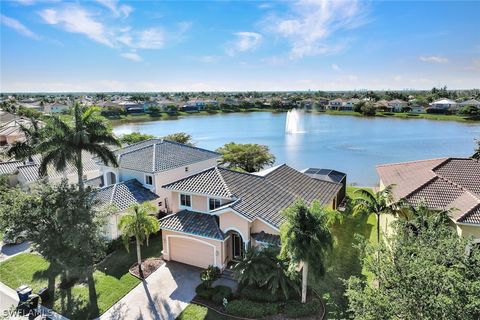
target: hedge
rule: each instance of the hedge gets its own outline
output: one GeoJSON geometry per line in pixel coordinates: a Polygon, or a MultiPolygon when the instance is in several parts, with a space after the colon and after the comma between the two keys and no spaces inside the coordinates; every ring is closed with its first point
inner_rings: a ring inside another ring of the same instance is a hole
{"type": "MultiPolygon", "coordinates": [[[[273,295],[269,289],[260,287],[252,286],[247,286],[242,288],[240,292],[240,296],[246,299],[261,302],[274,302],[285,301],[287,300],[284,295],[282,290],[278,290],[276,294],[277,295],[273,295]]],[[[294,292],[290,292],[288,298],[293,299],[299,295],[294,292]]]]}
{"type": "Polygon", "coordinates": [[[196,294],[200,297],[209,300],[211,300],[212,296],[214,293],[214,288],[210,288],[206,286],[202,283],[195,289],[196,294]]]}
{"type": "Polygon", "coordinates": [[[279,313],[279,304],[275,303],[261,303],[243,299],[241,300],[234,300],[228,303],[226,307],[226,313],[232,315],[242,317],[253,318],[257,319],[262,318],[269,315],[274,315],[279,313]]]}
{"type": "Polygon", "coordinates": [[[232,294],[232,291],[230,287],[220,285],[213,288],[213,293],[211,299],[214,303],[219,304],[223,304],[223,300],[225,299],[229,300],[232,294]]]}
{"type": "Polygon", "coordinates": [[[320,301],[316,299],[308,301],[304,304],[298,301],[289,301],[285,304],[284,309],[284,313],[287,317],[292,318],[299,318],[313,315],[318,313],[322,307],[320,301]]]}

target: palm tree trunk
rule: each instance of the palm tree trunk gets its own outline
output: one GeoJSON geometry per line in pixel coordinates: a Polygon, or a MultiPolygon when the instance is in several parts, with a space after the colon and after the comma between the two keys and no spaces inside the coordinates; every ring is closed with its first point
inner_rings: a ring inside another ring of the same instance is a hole
{"type": "Polygon", "coordinates": [[[301,301],[302,303],[306,303],[307,292],[307,288],[308,270],[308,262],[304,261],[303,260],[302,277],[302,292],[301,301]]]}
{"type": "Polygon", "coordinates": [[[137,258],[137,262],[139,270],[140,275],[143,279],[142,263],[141,254],[141,248],[139,239],[137,237],[136,242],[137,258]]]}
{"type": "Polygon", "coordinates": [[[84,190],[83,171],[82,153],[81,149],[80,151],[77,151],[77,160],[76,162],[78,181],[79,190],[82,191],[84,190]]]}
{"type": "Polygon", "coordinates": [[[381,215],[379,214],[377,214],[377,243],[380,244],[380,219],[381,215]]]}

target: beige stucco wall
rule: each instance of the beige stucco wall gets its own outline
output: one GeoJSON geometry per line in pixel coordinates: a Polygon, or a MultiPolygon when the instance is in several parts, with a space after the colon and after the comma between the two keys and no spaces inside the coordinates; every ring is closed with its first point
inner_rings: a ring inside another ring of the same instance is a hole
{"type": "Polygon", "coordinates": [[[471,237],[471,236],[475,239],[480,239],[480,225],[463,225],[457,224],[456,227],[457,232],[460,236],[467,237],[471,237]]]}
{"type": "MultiPolygon", "coordinates": [[[[209,211],[209,197],[200,195],[191,194],[191,202],[192,206],[190,210],[199,212],[208,213],[209,211]]],[[[170,194],[169,198],[170,200],[170,208],[172,212],[178,212],[184,208],[180,208],[180,196],[181,192],[166,190],[164,190],[170,194]]],[[[220,199],[222,204],[232,200],[225,199],[220,199]]],[[[189,194],[188,192],[183,194],[189,194]]]]}
{"type": "Polygon", "coordinates": [[[219,215],[220,229],[225,233],[231,230],[240,232],[243,242],[246,243],[250,241],[250,223],[244,218],[235,213],[231,212],[226,212],[219,215]]]}
{"type": "MultiPolygon", "coordinates": [[[[223,263],[225,259],[224,254],[225,253],[224,242],[219,240],[210,239],[182,233],[166,230],[162,230],[162,235],[163,249],[162,253],[165,260],[170,260],[170,246],[169,241],[173,238],[180,240],[181,238],[185,241],[194,241],[204,245],[212,249],[212,255],[215,248],[215,257],[214,261],[219,268],[223,268],[223,263]]],[[[191,250],[191,251],[183,253],[180,254],[187,254],[193,256],[195,259],[195,250],[191,250]]]]}
{"type": "Polygon", "coordinates": [[[272,234],[275,235],[279,235],[279,234],[278,230],[275,229],[258,219],[256,219],[252,222],[250,230],[251,233],[258,233],[262,231],[263,231],[266,233],[272,234]]]}

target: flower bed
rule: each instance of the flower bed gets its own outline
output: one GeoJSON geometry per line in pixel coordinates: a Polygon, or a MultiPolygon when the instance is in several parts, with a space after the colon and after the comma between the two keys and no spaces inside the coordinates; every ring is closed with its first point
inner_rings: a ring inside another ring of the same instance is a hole
{"type": "Polygon", "coordinates": [[[161,258],[148,258],[143,261],[142,264],[143,278],[140,274],[138,266],[138,263],[133,264],[130,268],[129,271],[132,275],[140,279],[145,279],[154,272],[165,263],[163,259],[161,258]]]}

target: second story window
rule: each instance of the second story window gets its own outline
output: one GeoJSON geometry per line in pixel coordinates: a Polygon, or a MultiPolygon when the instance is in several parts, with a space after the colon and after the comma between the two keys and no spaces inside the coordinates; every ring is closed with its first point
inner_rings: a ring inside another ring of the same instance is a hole
{"type": "Polygon", "coordinates": [[[189,195],[184,194],[180,194],[180,206],[182,207],[186,207],[191,208],[191,196],[189,195]]]}
{"type": "Polygon", "coordinates": [[[211,211],[216,209],[220,207],[221,205],[221,200],[219,199],[213,198],[209,198],[209,210],[211,211]]]}
{"type": "Polygon", "coordinates": [[[145,184],[148,185],[153,185],[153,176],[149,175],[146,175],[145,178],[145,184]]]}

